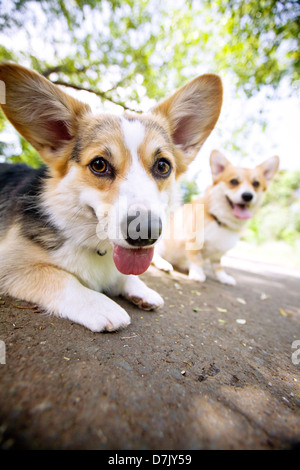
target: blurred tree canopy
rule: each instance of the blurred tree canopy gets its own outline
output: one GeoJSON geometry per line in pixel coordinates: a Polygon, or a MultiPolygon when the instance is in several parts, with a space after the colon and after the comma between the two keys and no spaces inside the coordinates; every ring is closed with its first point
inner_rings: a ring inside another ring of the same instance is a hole
{"type": "Polygon", "coordinates": [[[255,217],[248,222],[248,229],[244,236],[245,241],[260,243],[275,240],[282,240],[288,243],[293,244],[300,241],[300,170],[289,171],[281,170],[275,177],[266,195],[263,205],[255,217]]]}
{"type": "Polygon", "coordinates": [[[217,51],[214,58],[221,68],[230,66],[237,77],[237,84],[242,87],[248,95],[266,85],[276,88],[284,77],[288,77],[291,84],[299,83],[300,73],[300,4],[298,0],[263,0],[259,1],[255,0],[213,0],[208,0],[206,3],[223,15],[223,29],[224,39],[217,51]]]}
{"type": "MultiPolygon", "coordinates": [[[[200,73],[211,72],[229,74],[236,87],[250,96],[266,85],[276,88],[285,77],[292,86],[299,84],[300,68],[300,3],[296,0],[213,0],[166,1],[154,0],[6,0],[0,2],[0,61],[11,60],[35,69],[56,84],[77,90],[85,90],[100,98],[103,104],[110,103],[125,109],[140,111],[147,108],[187,80],[200,73]]],[[[1,138],[6,125],[0,115],[0,151],[9,159],[15,161],[21,158],[34,165],[38,165],[39,159],[27,143],[21,138],[19,151],[1,138]]]]}
{"type": "Polygon", "coordinates": [[[182,203],[184,204],[188,203],[192,201],[194,197],[199,197],[199,189],[196,182],[193,180],[183,179],[181,182],[180,186],[182,197],[182,203]]]}

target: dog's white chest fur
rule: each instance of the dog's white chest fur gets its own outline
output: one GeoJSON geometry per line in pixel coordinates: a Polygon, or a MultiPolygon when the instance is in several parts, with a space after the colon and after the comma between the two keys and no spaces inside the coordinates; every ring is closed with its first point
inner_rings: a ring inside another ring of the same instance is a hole
{"type": "Polygon", "coordinates": [[[101,256],[95,251],[84,247],[77,247],[73,246],[71,250],[69,246],[63,247],[54,254],[53,258],[58,260],[60,267],[73,274],[87,287],[99,292],[106,292],[112,295],[119,295],[123,276],[116,268],[112,256],[112,248],[109,247],[105,255],[101,256]]]}
{"type": "Polygon", "coordinates": [[[205,227],[204,240],[204,244],[202,252],[204,259],[217,259],[230,249],[234,247],[237,242],[239,238],[239,233],[231,230],[219,225],[216,221],[212,221],[205,227]]]}

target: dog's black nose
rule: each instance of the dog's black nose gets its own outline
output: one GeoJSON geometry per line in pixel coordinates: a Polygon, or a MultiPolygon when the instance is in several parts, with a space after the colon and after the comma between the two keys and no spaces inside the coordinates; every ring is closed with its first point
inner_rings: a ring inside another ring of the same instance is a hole
{"type": "Polygon", "coordinates": [[[250,202],[253,198],[253,194],[249,192],[244,192],[242,195],[242,199],[246,202],[250,202]]]}
{"type": "Polygon", "coordinates": [[[143,247],[144,246],[149,246],[155,243],[160,236],[162,232],[162,222],[159,216],[150,211],[146,210],[137,210],[135,214],[131,215],[127,214],[127,216],[121,224],[121,230],[123,235],[125,239],[130,245],[135,246],[143,247]]]}

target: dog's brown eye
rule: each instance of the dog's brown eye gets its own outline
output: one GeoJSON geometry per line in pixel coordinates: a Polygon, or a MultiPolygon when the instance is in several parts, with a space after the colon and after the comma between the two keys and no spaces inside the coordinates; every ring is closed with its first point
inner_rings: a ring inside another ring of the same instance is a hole
{"type": "Polygon", "coordinates": [[[230,182],[230,183],[232,186],[236,186],[240,183],[239,182],[238,180],[234,178],[235,179],[231,179],[230,182]]]}
{"type": "Polygon", "coordinates": [[[107,173],[109,170],[109,166],[107,162],[104,158],[100,157],[96,157],[89,165],[89,167],[93,173],[98,175],[107,173]]]}
{"type": "Polygon", "coordinates": [[[255,181],[252,183],[253,187],[258,188],[260,185],[261,184],[257,181],[255,181]]]}
{"type": "Polygon", "coordinates": [[[171,164],[168,159],[163,158],[159,158],[155,163],[153,167],[153,172],[154,176],[164,178],[168,177],[170,175],[172,168],[171,164]]]}

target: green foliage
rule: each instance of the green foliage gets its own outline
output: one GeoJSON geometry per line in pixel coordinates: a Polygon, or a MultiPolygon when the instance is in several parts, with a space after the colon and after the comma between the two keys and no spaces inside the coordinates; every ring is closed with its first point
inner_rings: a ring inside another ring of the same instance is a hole
{"type": "MultiPolygon", "coordinates": [[[[85,90],[100,98],[102,104],[109,103],[140,112],[197,74],[207,72],[217,72],[228,73],[238,88],[250,95],[266,85],[276,88],[284,77],[294,84],[299,81],[300,69],[299,45],[300,35],[299,26],[300,8],[298,0],[290,0],[283,2],[275,0],[188,0],[167,1],[153,0],[35,0],[9,0],[1,2],[0,17],[0,60],[12,60],[37,70],[54,83],[78,90],[85,90]]],[[[27,161],[36,164],[36,156],[21,143],[27,161]]],[[[6,155],[16,160],[16,148],[6,146],[6,155]]]]}
{"type": "Polygon", "coordinates": [[[267,193],[262,207],[254,218],[250,220],[247,231],[244,236],[244,240],[257,243],[261,243],[274,240],[282,240],[292,244],[300,239],[300,170],[294,171],[281,171],[275,177],[267,193]]]}
{"type": "Polygon", "coordinates": [[[189,180],[185,179],[181,181],[180,189],[182,196],[182,200],[183,204],[190,203],[193,199],[193,197],[199,195],[199,190],[197,184],[194,180],[189,180]]]}
{"type": "Polygon", "coordinates": [[[16,153],[17,154],[13,153],[7,157],[6,161],[13,163],[25,163],[33,167],[33,168],[37,168],[42,165],[42,160],[37,152],[24,138],[20,136],[21,151],[16,153]]]}
{"type": "Polygon", "coordinates": [[[222,16],[223,41],[216,53],[215,60],[227,67],[229,61],[239,83],[249,95],[263,86],[269,84],[276,88],[283,78],[288,76],[291,83],[299,83],[300,71],[300,5],[298,0],[279,1],[275,0],[265,0],[261,1],[253,0],[216,0],[206,0],[206,4],[222,16]]]}

